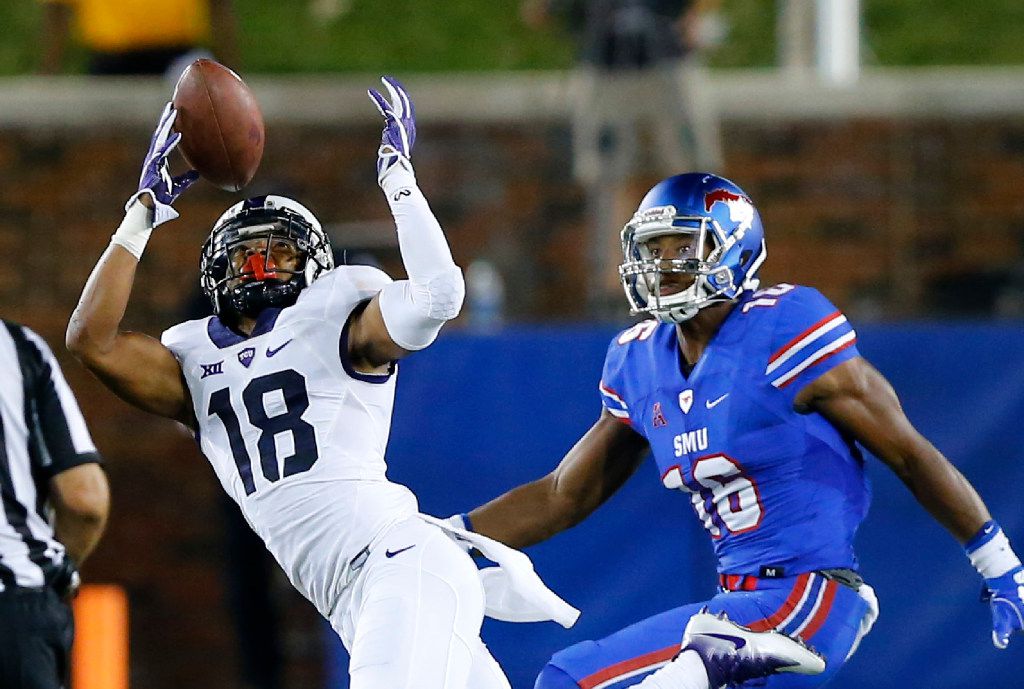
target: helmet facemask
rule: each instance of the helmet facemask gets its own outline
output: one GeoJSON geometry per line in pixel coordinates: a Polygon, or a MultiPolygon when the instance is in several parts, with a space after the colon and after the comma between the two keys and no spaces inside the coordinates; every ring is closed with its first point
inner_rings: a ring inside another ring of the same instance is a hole
{"type": "Polygon", "coordinates": [[[310,284],[322,273],[333,268],[333,258],[328,239],[310,213],[308,219],[301,213],[286,206],[285,201],[302,208],[290,200],[282,199],[276,204],[266,201],[260,206],[229,211],[218,223],[203,247],[201,279],[204,292],[211,300],[216,314],[255,318],[266,308],[284,308],[295,303],[301,291],[310,284]],[[289,269],[277,264],[274,257],[275,252],[289,253],[290,248],[295,254],[295,265],[289,269]]]}
{"type": "Polygon", "coordinates": [[[701,308],[730,299],[726,292],[735,291],[732,269],[718,262],[732,243],[713,218],[677,215],[675,206],[663,206],[638,212],[622,231],[623,264],[619,268],[620,279],[630,304],[632,314],[648,313],[664,322],[681,323],[693,318],[701,308]],[[663,258],[651,250],[649,241],[672,235],[690,236],[689,250],[680,257],[663,258]],[[680,290],[663,294],[663,283],[674,282],[678,275],[692,276],[692,283],[680,290]]]}

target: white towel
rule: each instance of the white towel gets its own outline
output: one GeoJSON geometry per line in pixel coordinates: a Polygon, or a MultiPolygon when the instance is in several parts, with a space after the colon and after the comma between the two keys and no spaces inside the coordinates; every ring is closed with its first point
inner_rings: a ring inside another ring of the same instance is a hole
{"type": "Polygon", "coordinates": [[[535,572],[532,561],[526,554],[480,534],[457,528],[445,521],[420,513],[420,517],[425,521],[438,527],[460,544],[468,544],[478,550],[488,559],[498,564],[498,567],[486,567],[479,570],[485,593],[485,614],[491,618],[511,622],[535,622],[552,620],[567,628],[573,627],[581,612],[570,605],[549,589],[535,572]]]}

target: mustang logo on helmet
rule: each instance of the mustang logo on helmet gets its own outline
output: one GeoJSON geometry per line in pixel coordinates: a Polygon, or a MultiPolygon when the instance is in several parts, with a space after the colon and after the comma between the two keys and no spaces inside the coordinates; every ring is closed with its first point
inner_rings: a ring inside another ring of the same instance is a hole
{"type": "Polygon", "coordinates": [[[741,238],[750,227],[754,219],[755,212],[752,202],[745,195],[733,193],[726,189],[717,189],[705,195],[704,202],[705,212],[710,211],[715,203],[724,203],[729,209],[730,219],[738,224],[736,231],[737,239],[741,238]]]}
{"type": "Polygon", "coordinates": [[[734,299],[744,292],[756,289],[759,283],[756,273],[766,256],[762,224],[757,211],[746,194],[728,179],[705,173],[689,173],[667,178],[651,189],[621,233],[624,261],[619,268],[620,279],[633,313],[648,313],[665,322],[680,323],[694,317],[702,307],[734,299]],[[683,235],[691,238],[696,255],[691,257],[663,258],[653,255],[647,247],[647,242],[668,235],[683,235]],[[682,289],[667,294],[661,279],[670,276],[692,276],[692,282],[682,289]]]}
{"type": "Polygon", "coordinates": [[[268,195],[247,199],[232,206],[216,222],[202,249],[200,279],[203,292],[210,300],[216,314],[235,318],[242,316],[254,318],[266,307],[282,308],[294,304],[300,292],[333,266],[333,255],[329,240],[316,217],[304,206],[287,197],[268,195]],[[275,265],[271,252],[273,242],[287,242],[296,250],[297,264],[293,269],[275,265]],[[232,260],[232,253],[245,248],[249,254],[244,260],[232,260]],[[260,249],[253,254],[252,247],[260,249]]]}

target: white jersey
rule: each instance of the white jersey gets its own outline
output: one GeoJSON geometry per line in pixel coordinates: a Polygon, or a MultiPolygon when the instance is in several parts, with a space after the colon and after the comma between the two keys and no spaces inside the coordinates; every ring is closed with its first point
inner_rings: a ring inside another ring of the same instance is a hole
{"type": "Polygon", "coordinates": [[[347,325],[353,310],[391,281],[383,272],[367,266],[339,266],[302,291],[295,305],[282,310],[270,309],[262,312],[251,337],[245,338],[230,330],[216,317],[186,322],[167,330],[161,339],[179,361],[192,398],[200,445],[224,488],[239,505],[245,518],[286,572],[293,584],[327,617],[343,587],[347,564],[387,527],[417,512],[418,506],[411,490],[387,480],[384,456],[392,414],[396,374],[365,374],[354,371],[347,358],[347,325]]]}

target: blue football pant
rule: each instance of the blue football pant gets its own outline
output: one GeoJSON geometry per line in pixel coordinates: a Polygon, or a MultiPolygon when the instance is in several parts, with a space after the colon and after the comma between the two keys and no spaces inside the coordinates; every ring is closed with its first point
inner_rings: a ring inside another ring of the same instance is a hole
{"type": "Polygon", "coordinates": [[[679,652],[683,631],[690,618],[706,606],[711,613],[725,612],[731,620],[758,631],[774,629],[802,638],[826,659],[826,669],[822,674],[814,676],[783,673],[745,683],[744,688],[763,687],[770,689],[808,689],[822,686],[831,679],[842,666],[858,638],[858,631],[869,606],[855,590],[813,573],[793,577],[760,580],[756,591],[737,591],[720,593],[708,601],[687,605],[650,617],[598,641],[585,641],[556,653],[538,676],[534,689],[617,689],[634,685],[667,663],[679,652]]]}

